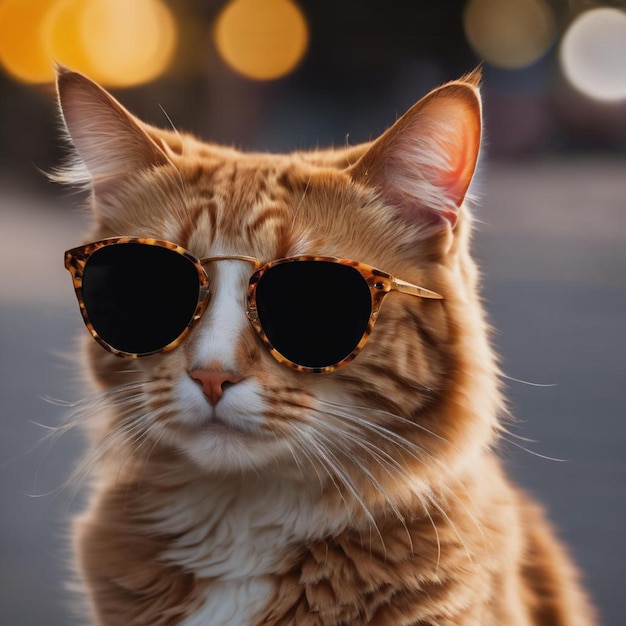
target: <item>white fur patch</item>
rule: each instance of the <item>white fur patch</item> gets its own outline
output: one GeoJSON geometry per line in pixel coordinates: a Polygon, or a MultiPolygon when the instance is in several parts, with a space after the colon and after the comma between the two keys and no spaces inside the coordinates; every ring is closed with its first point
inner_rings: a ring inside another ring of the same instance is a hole
{"type": "MultiPolygon", "coordinates": [[[[206,401],[199,386],[185,373],[176,384],[174,398],[179,421],[191,427],[192,435],[176,444],[204,470],[166,495],[157,512],[153,512],[153,531],[178,538],[161,558],[194,574],[200,585],[207,581],[203,605],[182,622],[183,626],[252,626],[258,622],[274,591],[272,578],[282,567],[290,546],[340,532],[348,520],[328,510],[319,501],[321,486],[318,480],[304,480],[299,472],[293,472],[293,459],[278,438],[264,438],[261,433],[266,407],[261,386],[252,376],[227,388],[215,407],[206,401]],[[287,458],[290,470],[280,467],[280,458],[287,458]],[[263,474],[248,470],[264,464],[263,474]]],[[[199,332],[194,336],[193,367],[218,367],[237,371],[236,349],[247,322],[244,305],[245,290],[250,272],[249,264],[237,261],[218,261],[213,276],[213,296],[199,332]]]]}
{"type": "Polygon", "coordinates": [[[193,427],[202,427],[212,421],[218,420],[231,426],[236,429],[248,432],[254,432],[261,423],[261,417],[265,410],[261,389],[258,383],[252,378],[246,379],[226,389],[222,397],[216,406],[209,405],[200,387],[185,372],[176,384],[174,398],[178,416],[180,422],[193,427]]]}
{"type": "Polygon", "coordinates": [[[195,367],[217,366],[226,371],[237,371],[236,349],[242,334],[248,323],[245,312],[245,301],[246,287],[251,271],[251,264],[237,260],[222,260],[214,263],[214,269],[209,307],[194,338],[195,343],[194,362],[195,367]]]}
{"type": "Polygon", "coordinates": [[[219,581],[212,584],[211,591],[202,607],[196,612],[181,622],[181,626],[246,626],[252,623],[253,617],[260,612],[270,599],[272,588],[268,580],[258,579],[246,579],[238,581],[219,581]]]}
{"type": "MultiPolygon", "coordinates": [[[[263,425],[266,408],[261,387],[255,377],[248,377],[226,388],[223,395],[215,405],[208,403],[199,385],[184,371],[175,386],[174,400],[178,422],[194,429],[195,433],[176,442],[179,448],[203,468],[227,470],[260,464],[261,460],[256,452],[261,452],[264,459],[268,453],[258,446],[252,451],[248,436],[258,434],[263,425]]],[[[211,273],[211,299],[208,310],[193,337],[193,355],[190,369],[203,368],[214,369],[238,373],[237,351],[242,335],[248,328],[249,323],[245,314],[245,294],[251,270],[250,264],[244,261],[227,259],[214,262],[211,273]]]]}
{"type": "Polygon", "coordinates": [[[278,571],[285,557],[285,550],[297,542],[320,538],[340,531],[347,521],[337,519],[318,502],[318,490],[303,486],[301,482],[288,479],[278,470],[262,479],[256,474],[219,479],[199,480],[191,485],[183,486],[171,494],[171,502],[160,509],[155,525],[156,531],[179,536],[176,544],[161,557],[192,572],[199,579],[208,579],[206,598],[201,608],[183,622],[183,626],[244,626],[256,623],[260,612],[270,600],[273,589],[270,576],[278,571]]]}
{"type": "Polygon", "coordinates": [[[276,451],[275,441],[268,442],[263,439],[262,428],[264,424],[266,407],[259,383],[253,378],[248,378],[226,389],[223,396],[215,406],[211,405],[203,395],[201,388],[185,372],[176,384],[174,396],[174,406],[176,410],[176,421],[190,428],[188,434],[172,433],[172,443],[199,466],[206,470],[229,471],[263,465],[276,451]]]}

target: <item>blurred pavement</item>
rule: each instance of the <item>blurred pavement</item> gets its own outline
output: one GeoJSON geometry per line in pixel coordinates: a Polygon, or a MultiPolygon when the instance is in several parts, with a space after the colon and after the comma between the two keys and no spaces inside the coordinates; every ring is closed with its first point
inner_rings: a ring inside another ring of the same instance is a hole
{"type": "MultiPolygon", "coordinates": [[[[622,590],[626,575],[626,500],[623,493],[626,482],[626,416],[624,394],[626,335],[626,162],[585,160],[499,165],[486,163],[477,192],[482,197],[475,216],[481,222],[474,247],[485,273],[485,298],[506,375],[532,384],[508,380],[509,397],[517,421],[503,450],[513,474],[549,506],[550,515],[575,554],[608,626],[626,624],[626,596],[622,590]],[[566,461],[547,460],[533,453],[566,461]]],[[[65,538],[72,511],[81,504],[71,489],[62,488],[81,449],[81,437],[74,433],[34,447],[46,434],[45,426],[59,425],[65,408],[47,400],[71,401],[81,397],[70,358],[73,336],[84,332],[68,274],[63,267],[63,251],[81,242],[87,222],[77,209],[78,199],[70,195],[62,202],[32,195],[5,182],[0,193],[2,247],[0,251],[1,320],[0,505],[0,624],[8,626],[63,626],[71,624],[71,599],[63,587],[67,581],[67,547],[65,538]]]]}

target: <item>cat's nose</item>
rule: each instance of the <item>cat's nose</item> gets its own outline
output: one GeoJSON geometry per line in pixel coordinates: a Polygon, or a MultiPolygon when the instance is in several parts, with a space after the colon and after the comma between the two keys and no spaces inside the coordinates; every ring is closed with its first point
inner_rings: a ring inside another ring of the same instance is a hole
{"type": "Polygon", "coordinates": [[[242,377],[232,372],[217,370],[195,369],[189,372],[190,377],[200,385],[207,399],[214,407],[223,395],[226,388],[241,381],[242,377]]]}

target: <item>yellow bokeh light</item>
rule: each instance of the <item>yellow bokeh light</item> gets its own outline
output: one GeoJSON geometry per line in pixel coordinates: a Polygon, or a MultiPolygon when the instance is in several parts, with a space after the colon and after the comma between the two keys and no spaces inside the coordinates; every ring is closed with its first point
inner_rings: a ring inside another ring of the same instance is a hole
{"type": "Polygon", "coordinates": [[[544,0],[469,0],[464,12],[464,26],[467,38],[474,51],[487,62],[495,66],[510,69],[520,68],[531,64],[536,61],[547,51],[555,37],[555,23],[553,15],[544,0]]]}
{"type": "Polygon", "coordinates": [[[605,7],[584,12],[570,25],[562,40],[560,51],[561,66],[566,77],[577,89],[586,95],[599,100],[612,101],[626,100],[626,12],[618,9],[605,7]]]}
{"type": "Polygon", "coordinates": [[[308,28],[306,20],[300,9],[291,0],[232,0],[219,15],[214,32],[215,45],[220,55],[231,68],[249,78],[260,80],[272,80],[285,75],[294,69],[304,56],[308,45],[308,28]]]}
{"type": "Polygon", "coordinates": [[[129,86],[153,80],[166,69],[174,53],[176,42],[176,24],[172,15],[161,0],[0,0],[0,62],[12,76],[27,82],[48,82],[54,79],[53,65],[55,61],[86,74],[107,86],[129,86]]]}
{"type": "Polygon", "coordinates": [[[172,57],[176,39],[176,31],[174,21],[168,9],[159,0],[91,0],[84,5],[81,23],[81,33],[84,47],[94,68],[98,80],[107,85],[127,86],[152,80],[166,69],[172,57]]]}
{"type": "Polygon", "coordinates": [[[172,57],[176,41],[176,27],[171,12],[158,0],[60,0],[51,12],[48,21],[48,43],[51,55],[58,61],[72,68],[83,72],[104,85],[125,87],[146,82],[155,78],[166,69],[172,57]]]}
{"type": "Polygon", "coordinates": [[[100,79],[91,61],[90,55],[83,44],[82,30],[81,25],[85,0],[62,0],[54,3],[47,15],[43,27],[43,35],[49,56],[66,67],[82,72],[96,80],[100,79]]]}
{"type": "Polygon", "coordinates": [[[0,5],[0,62],[9,74],[21,81],[39,83],[52,81],[54,76],[53,64],[42,38],[42,25],[51,4],[50,0],[4,0],[0,5]]]}

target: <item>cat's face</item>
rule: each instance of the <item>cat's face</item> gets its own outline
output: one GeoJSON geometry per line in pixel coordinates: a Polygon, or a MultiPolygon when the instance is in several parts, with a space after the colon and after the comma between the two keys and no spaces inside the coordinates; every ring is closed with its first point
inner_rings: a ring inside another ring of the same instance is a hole
{"type": "Polygon", "coordinates": [[[173,450],[207,472],[226,472],[268,469],[314,477],[369,472],[368,480],[397,473],[411,464],[435,472],[461,458],[459,447],[475,449],[487,442],[492,426],[468,400],[470,387],[488,388],[494,371],[475,290],[474,268],[467,254],[468,218],[461,206],[476,164],[480,134],[480,106],[474,79],[453,83],[429,95],[374,143],[347,150],[286,155],[247,154],[144,126],[95,85],[77,74],[63,71],[59,79],[60,99],[67,126],[90,181],[96,226],[89,241],[115,236],[148,237],[175,242],[199,258],[227,255],[247,255],[264,262],[296,255],[334,256],[367,263],[399,278],[443,294],[443,300],[430,300],[399,293],[388,294],[367,343],[353,361],[329,374],[302,373],[275,360],[246,317],[245,297],[253,266],[242,260],[221,260],[205,265],[212,291],[205,314],[175,350],[131,360],[117,358],[89,339],[88,356],[93,377],[108,392],[112,407],[100,428],[124,433],[138,456],[152,454],[156,447],[173,450]]]}

